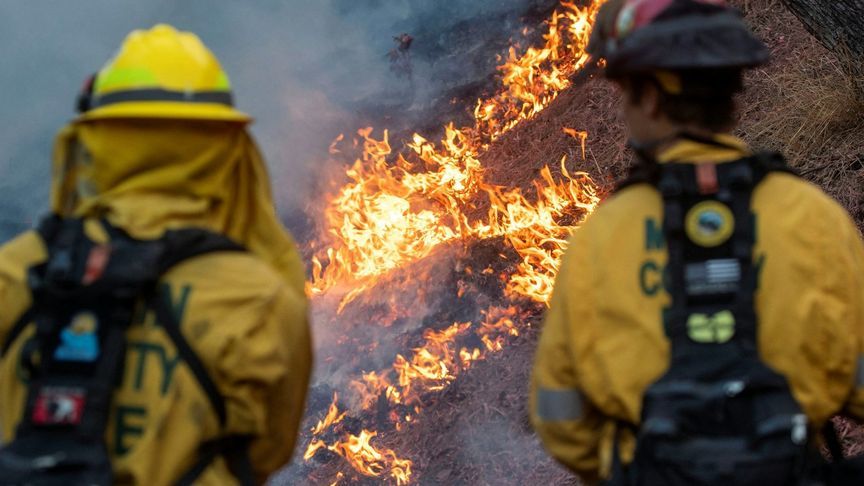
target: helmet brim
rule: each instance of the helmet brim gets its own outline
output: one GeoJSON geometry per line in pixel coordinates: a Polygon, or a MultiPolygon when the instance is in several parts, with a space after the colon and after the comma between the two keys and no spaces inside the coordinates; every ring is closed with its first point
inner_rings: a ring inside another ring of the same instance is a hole
{"type": "Polygon", "coordinates": [[[180,119],[223,121],[242,123],[251,123],[254,119],[247,114],[226,105],[217,103],[191,103],[167,101],[132,101],[115,103],[90,110],[80,115],[75,121],[89,121],[103,119],[126,118],[165,119],[180,119]]]}
{"type": "Polygon", "coordinates": [[[705,70],[738,68],[743,69],[759,66],[769,62],[770,52],[762,41],[754,35],[735,12],[724,12],[709,16],[695,15],[658,21],[637,30],[607,48],[603,53],[607,61],[605,75],[610,78],[659,70],[705,70]]]}

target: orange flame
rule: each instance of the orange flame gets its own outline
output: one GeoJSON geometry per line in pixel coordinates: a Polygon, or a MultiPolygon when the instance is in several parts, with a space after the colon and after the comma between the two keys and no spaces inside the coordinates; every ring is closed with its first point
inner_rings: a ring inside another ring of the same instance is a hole
{"type": "MultiPolygon", "coordinates": [[[[593,0],[587,7],[581,7],[569,2],[562,2],[563,11],[552,13],[543,48],[530,48],[519,58],[511,48],[510,56],[501,68],[503,89],[491,98],[479,101],[475,113],[475,126],[457,130],[452,123],[445,127],[445,135],[438,146],[416,133],[407,146],[416,162],[410,162],[400,153],[392,163],[388,158],[392,152],[387,131],[379,141],[371,137],[372,127],[359,130],[363,148],[362,154],[346,172],[349,180],[329,202],[325,212],[331,245],[313,257],[313,277],[307,288],[311,295],[320,294],[339,284],[352,283],[352,291],[345,296],[340,309],[374,283],[375,277],[429,255],[435,247],[455,239],[486,238],[505,235],[516,228],[492,217],[486,221],[468,221],[466,206],[484,195],[500,191],[483,180],[484,169],[478,157],[488,143],[514,127],[521,121],[535,116],[569,85],[569,78],[589,60],[585,51],[594,16],[603,0],[593,0]]],[[[577,174],[585,187],[593,189],[593,183],[583,174],[577,174]]],[[[331,152],[337,151],[338,138],[331,147],[331,152]]],[[[498,207],[497,213],[506,213],[506,208],[498,207]]]]}
{"type": "Polygon", "coordinates": [[[357,471],[364,475],[371,477],[379,477],[388,472],[390,477],[396,481],[397,485],[404,485],[410,482],[412,461],[398,458],[393,450],[387,449],[378,449],[369,442],[378,434],[364,429],[358,435],[348,434],[345,439],[332,445],[328,445],[318,439],[311,443],[304,456],[307,461],[312,458],[319,449],[325,448],[341,456],[357,471]]]}
{"type": "Polygon", "coordinates": [[[346,412],[339,413],[337,405],[338,397],[338,393],[334,393],[333,400],[330,406],[327,414],[324,419],[320,420],[317,424],[311,431],[314,436],[319,434],[331,426],[342,421],[346,417],[346,412]]]}
{"type": "MultiPolygon", "coordinates": [[[[338,288],[342,293],[337,312],[377,283],[380,276],[430,255],[438,247],[449,242],[501,238],[519,255],[514,271],[500,274],[509,300],[528,299],[547,305],[570,231],[577,227],[599,203],[597,187],[586,173],[568,171],[565,157],[560,160],[560,177],[555,177],[547,165],[533,183],[536,197],[529,200],[519,188],[507,189],[487,183],[481,157],[490,144],[523,121],[535,117],[571,84],[570,77],[590,61],[585,51],[595,16],[603,0],[591,0],[584,8],[566,0],[548,21],[543,46],[529,48],[520,56],[513,47],[499,69],[502,85],[494,96],[476,102],[474,126],[459,128],[449,123],[439,144],[414,133],[404,152],[393,152],[386,129],[380,139],[372,136],[373,128],[359,129],[353,146],[361,145],[361,154],[345,172],[348,181],[327,202],[324,213],[327,230],[313,259],[312,278],[306,288],[313,297],[338,288]],[[476,216],[476,208],[487,208],[484,215],[476,216]]],[[[365,373],[351,384],[360,410],[368,410],[383,399],[391,405],[412,406],[419,415],[421,394],[443,390],[474,363],[502,350],[511,337],[519,336],[524,320],[514,304],[487,309],[481,322],[457,322],[442,330],[425,330],[422,343],[407,357],[398,353],[391,368],[365,373]],[[462,346],[458,343],[473,334],[484,346],[462,346]]],[[[399,459],[393,450],[376,448],[369,443],[377,432],[366,430],[330,445],[314,437],[303,457],[309,461],[322,447],[341,455],[359,473],[377,478],[387,472],[399,484],[407,484],[411,476],[411,460],[399,459]]],[[[332,414],[331,426],[342,419],[334,403],[323,421],[313,429],[313,437],[323,431],[332,414]]],[[[399,431],[402,424],[419,420],[417,415],[397,413],[395,407],[389,415],[399,431]]],[[[564,132],[580,141],[584,160],[588,133],[565,127],[564,132]]],[[[330,154],[340,155],[341,135],[330,147],[330,154]]],[[[495,273],[491,267],[478,272],[495,273]]]]}
{"type": "Polygon", "coordinates": [[[502,73],[504,89],[490,99],[478,101],[475,111],[476,126],[475,134],[492,142],[524,120],[533,118],[554,100],[560,92],[570,86],[570,77],[585,66],[590,57],[585,52],[597,11],[604,0],[593,0],[588,6],[580,7],[569,1],[562,1],[563,10],[554,12],[548,22],[548,31],[543,37],[546,43],[541,47],[532,47],[519,57],[515,48],[511,47],[507,61],[497,69],[502,73]]]}
{"type": "Polygon", "coordinates": [[[572,128],[563,127],[563,132],[568,135],[580,141],[581,148],[582,154],[582,158],[585,159],[586,155],[586,144],[588,136],[588,132],[584,131],[579,131],[572,128]]]}
{"type": "Polygon", "coordinates": [[[320,440],[313,440],[309,445],[306,450],[304,454],[304,460],[308,461],[313,458],[317,451],[323,448],[327,448],[327,444],[320,440]]]}

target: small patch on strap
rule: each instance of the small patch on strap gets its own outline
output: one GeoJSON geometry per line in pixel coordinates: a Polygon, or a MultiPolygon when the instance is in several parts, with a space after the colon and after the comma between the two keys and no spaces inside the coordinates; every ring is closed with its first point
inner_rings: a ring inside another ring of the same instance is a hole
{"type": "Polygon", "coordinates": [[[728,241],[734,232],[735,218],[730,208],[719,201],[711,200],[706,200],[696,204],[688,210],[685,219],[685,228],[688,238],[696,245],[708,248],[716,247],[728,241]]]}
{"type": "Polygon", "coordinates": [[[697,313],[690,314],[687,321],[688,336],[695,342],[702,343],[716,343],[718,344],[728,342],[734,335],[736,322],[734,314],[730,310],[725,310],[712,315],[697,313]]]}
{"type": "Polygon", "coordinates": [[[718,193],[719,185],[715,163],[702,163],[695,166],[697,182],[701,195],[706,195],[718,193]]]}
{"type": "Polygon", "coordinates": [[[69,323],[60,333],[60,341],[54,353],[54,358],[59,361],[90,363],[94,362],[100,357],[99,330],[99,320],[95,313],[87,311],[82,311],[73,316],[69,323]]]}
{"type": "Polygon", "coordinates": [[[31,418],[35,425],[75,425],[81,422],[86,401],[86,392],[83,388],[73,387],[45,387],[41,389],[37,395],[31,418]]]}
{"type": "Polygon", "coordinates": [[[87,258],[85,270],[82,280],[83,285],[90,285],[100,279],[110,259],[111,247],[108,245],[99,245],[92,248],[87,258]]]}
{"type": "Polygon", "coordinates": [[[583,410],[583,400],[582,393],[576,389],[554,390],[540,388],[537,392],[536,412],[539,418],[544,421],[553,421],[578,420],[582,418],[583,410]]]}

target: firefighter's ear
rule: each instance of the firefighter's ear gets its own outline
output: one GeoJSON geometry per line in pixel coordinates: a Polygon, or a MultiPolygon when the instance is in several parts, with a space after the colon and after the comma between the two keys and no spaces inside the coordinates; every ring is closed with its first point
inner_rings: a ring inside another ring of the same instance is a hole
{"type": "Polygon", "coordinates": [[[661,105],[661,95],[660,91],[656,85],[652,83],[646,83],[642,88],[642,93],[640,97],[640,104],[643,111],[649,118],[654,119],[660,118],[662,114],[661,105]]]}

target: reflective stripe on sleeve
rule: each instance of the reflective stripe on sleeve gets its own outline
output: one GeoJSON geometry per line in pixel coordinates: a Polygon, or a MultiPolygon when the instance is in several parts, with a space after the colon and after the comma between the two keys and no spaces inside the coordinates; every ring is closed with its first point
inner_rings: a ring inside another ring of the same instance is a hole
{"type": "Polygon", "coordinates": [[[858,359],[858,362],[856,376],[856,387],[860,388],[864,388],[864,354],[861,354],[858,359]]]}
{"type": "Polygon", "coordinates": [[[536,403],[536,412],[540,420],[548,421],[578,420],[582,418],[583,410],[583,401],[582,394],[576,389],[554,390],[540,388],[537,392],[536,403]]]}

